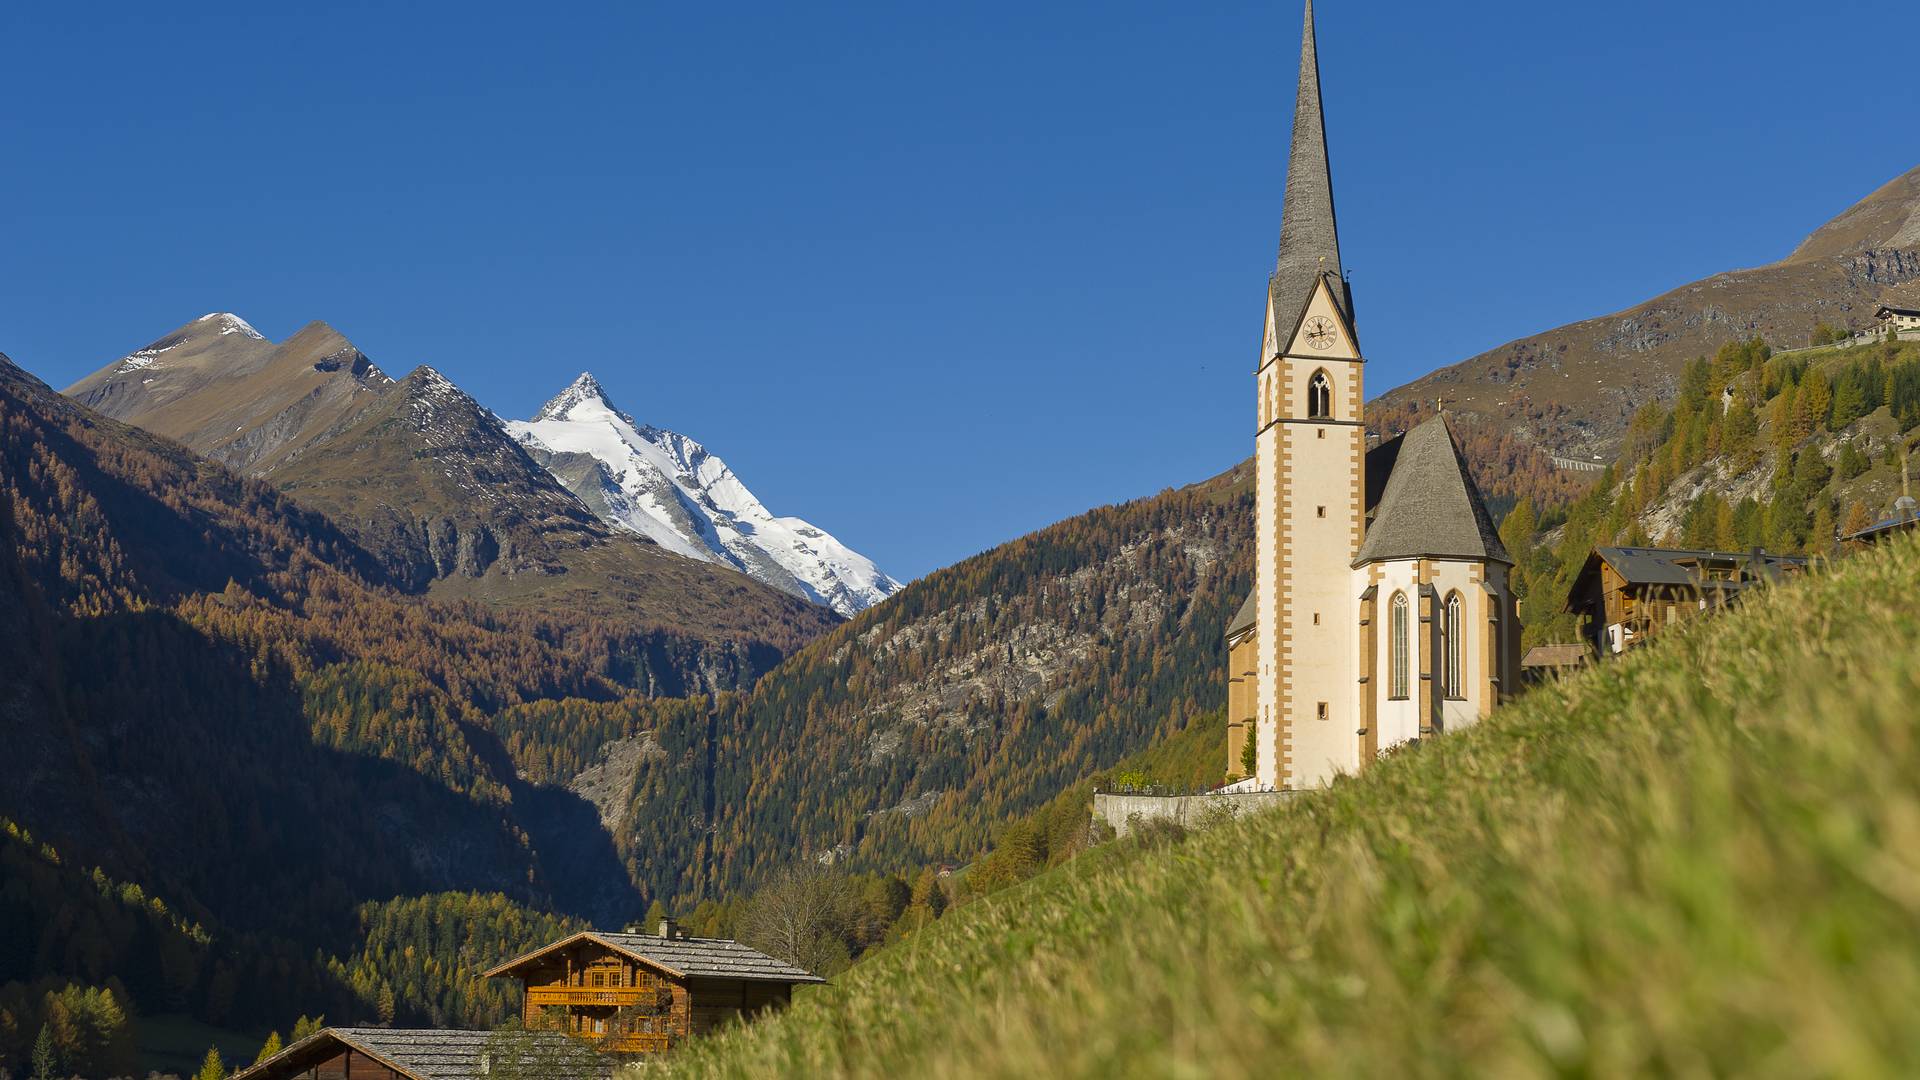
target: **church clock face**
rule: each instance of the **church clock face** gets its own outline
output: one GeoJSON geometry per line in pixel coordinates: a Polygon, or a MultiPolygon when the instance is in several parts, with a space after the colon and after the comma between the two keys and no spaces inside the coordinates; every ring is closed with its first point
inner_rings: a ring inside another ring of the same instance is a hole
{"type": "Polygon", "coordinates": [[[1305,339],[1309,346],[1317,350],[1325,350],[1331,347],[1337,339],[1336,328],[1331,320],[1323,316],[1312,316],[1303,325],[1305,339]]]}

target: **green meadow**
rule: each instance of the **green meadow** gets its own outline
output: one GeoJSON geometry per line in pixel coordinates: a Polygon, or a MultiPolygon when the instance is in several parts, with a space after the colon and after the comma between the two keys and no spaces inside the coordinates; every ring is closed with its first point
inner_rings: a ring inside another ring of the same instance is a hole
{"type": "Polygon", "coordinates": [[[802,996],[786,1014],[695,1042],[658,1070],[675,1075],[1036,1076],[1275,1076],[1691,1075],[1810,1076],[1920,1075],[1920,546],[1900,542],[1750,598],[1738,610],[1673,631],[1637,654],[1531,691],[1475,728],[1396,753],[1366,773],[1273,811],[1190,833],[1110,843],[1030,880],[966,906],[802,996]]]}

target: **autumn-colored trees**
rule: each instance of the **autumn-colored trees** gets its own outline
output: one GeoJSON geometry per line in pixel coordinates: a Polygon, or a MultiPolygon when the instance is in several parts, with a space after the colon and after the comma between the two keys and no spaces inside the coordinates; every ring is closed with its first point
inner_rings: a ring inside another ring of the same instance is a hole
{"type": "Polygon", "coordinates": [[[1829,459],[1826,432],[1841,432],[1884,405],[1902,432],[1920,425],[1920,351],[1894,344],[1850,350],[1824,360],[1802,356],[1774,357],[1762,341],[1731,344],[1686,366],[1672,405],[1646,404],[1633,416],[1619,462],[1584,496],[1540,513],[1525,499],[1503,521],[1500,534],[1517,561],[1516,583],[1527,644],[1569,640],[1574,630],[1562,610],[1574,573],[1595,544],[1647,542],[1732,551],[1761,546],[1780,552],[1831,554],[1836,534],[1854,533],[1872,522],[1872,510],[1855,500],[1842,511],[1830,491],[1866,472],[1872,464],[1854,437],[1842,440],[1829,459]],[[1768,462],[1772,465],[1761,493],[1732,501],[1709,485],[1701,485],[1680,508],[1678,522],[1661,534],[1649,536],[1639,523],[1646,510],[1669,500],[1676,481],[1711,462],[1735,476],[1768,462]],[[1538,535],[1557,526],[1562,533],[1551,552],[1539,546],[1538,535]],[[1767,448],[1756,447],[1759,413],[1766,415],[1767,448]]]}

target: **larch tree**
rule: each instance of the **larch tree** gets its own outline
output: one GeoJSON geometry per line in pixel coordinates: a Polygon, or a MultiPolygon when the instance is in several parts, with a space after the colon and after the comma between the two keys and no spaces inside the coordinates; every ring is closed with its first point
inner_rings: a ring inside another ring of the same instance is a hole
{"type": "Polygon", "coordinates": [[[54,1080],[58,1067],[53,1037],[49,1025],[43,1024],[33,1046],[32,1053],[32,1080],[54,1080]]]}
{"type": "Polygon", "coordinates": [[[272,1031],[253,1061],[256,1066],[280,1053],[283,1048],[280,1036],[277,1031],[272,1031]]]}

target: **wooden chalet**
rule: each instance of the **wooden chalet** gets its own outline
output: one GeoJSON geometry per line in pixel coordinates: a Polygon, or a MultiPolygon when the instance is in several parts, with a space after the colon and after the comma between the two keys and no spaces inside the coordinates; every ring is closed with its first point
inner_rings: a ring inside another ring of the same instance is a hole
{"type": "MultiPolygon", "coordinates": [[[[326,1028],[291,1045],[271,1058],[235,1072],[229,1080],[475,1080],[492,1072],[491,1055],[502,1051],[503,1037],[487,1031],[366,1028],[326,1028]]],[[[578,1048],[558,1032],[535,1032],[517,1037],[537,1044],[546,1039],[551,1060],[564,1064],[570,1080],[609,1080],[615,1059],[578,1048]]]]}
{"type": "Polygon", "coordinates": [[[663,1053],[688,1036],[704,1033],[733,1019],[787,1006],[794,985],[822,983],[826,980],[732,940],[688,937],[670,922],[662,922],[659,934],[580,932],[485,971],[485,977],[510,978],[523,985],[522,1022],[529,1029],[558,1030],[593,1040],[612,1053],[663,1053]]]}
{"type": "Polygon", "coordinates": [[[1770,554],[1758,548],[1749,553],[1637,547],[1598,547],[1592,552],[1569,592],[1568,610],[1582,616],[1587,643],[1601,656],[1617,654],[1646,641],[1662,628],[1735,601],[1744,591],[1805,568],[1807,558],[1770,554]]]}
{"type": "Polygon", "coordinates": [[[1896,333],[1920,328],[1920,309],[1883,304],[1876,311],[1874,316],[1878,329],[1882,332],[1890,331],[1896,333]]]}

